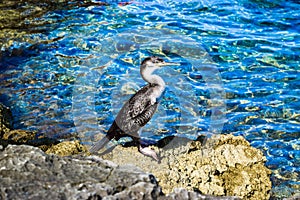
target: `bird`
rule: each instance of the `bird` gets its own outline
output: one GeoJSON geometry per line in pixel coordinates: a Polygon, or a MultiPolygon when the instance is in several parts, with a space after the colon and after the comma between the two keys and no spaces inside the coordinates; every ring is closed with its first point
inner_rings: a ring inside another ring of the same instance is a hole
{"type": "Polygon", "coordinates": [[[173,65],[177,65],[177,63],[166,62],[161,58],[157,56],[146,57],[141,63],[140,68],[140,74],[144,81],[146,81],[148,84],[143,87],[134,94],[123,106],[119,112],[116,117],[105,136],[91,147],[90,153],[95,154],[104,147],[107,143],[113,139],[117,141],[121,138],[130,136],[134,142],[138,147],[138,151],[144,155],[150,157],[151,157],[159,163],[159,159],[155,151],[148,147],[143,145],[139,133],[140,129],[147,124],[155,113],[159,104],[159,100],[162,96],[165,90],[166,85],[164,81],[160,76],[153,73],[155,71],[160,68],[164,66],[173,65]]]}

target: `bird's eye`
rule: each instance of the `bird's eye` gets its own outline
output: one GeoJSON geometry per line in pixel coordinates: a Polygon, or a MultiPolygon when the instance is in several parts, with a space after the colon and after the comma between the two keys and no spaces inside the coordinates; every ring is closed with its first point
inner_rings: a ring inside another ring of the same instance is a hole
{"type": "Polygon", "coordinates": [[[155,61],[155,63],[159,63],[163,62],[163,59],[159,58],[158,57],[155,61]]]}

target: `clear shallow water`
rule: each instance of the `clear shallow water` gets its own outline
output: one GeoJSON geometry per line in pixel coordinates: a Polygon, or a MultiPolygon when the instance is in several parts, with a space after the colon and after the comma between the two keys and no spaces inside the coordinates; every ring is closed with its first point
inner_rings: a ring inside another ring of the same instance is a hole
{"type": "Polygon", "coordinates": [[[75,6],[70,9],[50,11],[27,22],[39,26],[27,26],[31,31],[20,40],[9,42],[2,46],[0,97],[1,101],[12,108],[15,119],[15,128],[34,130],[51,137],[62,138],[78,137],[87,143],[96,140],[99,132],[105,133],[124,102],[137,90],[145,84],[139,74],[139,64],[144,57],[151,55],[159,55],[169,61],[181,63],[180,65],[160,70],[157,74],[162,75],[168,86],[158,110],[153,119],[143,130],[143,136],[154,140],[168,135],[183,135],[193,138],[201,134],[231,133],[244,136],[253,146],[263,150],[267,158],[267,165],[273,172],[272,176],[274,191],[282,191],[287,197],[299,189],[300,181],[300,117],[300,89],[299,71],[300,53],[300,4],[295,1],[218,1],[136,1],[124,6],[113,2],[108,6],[75,6]]]}

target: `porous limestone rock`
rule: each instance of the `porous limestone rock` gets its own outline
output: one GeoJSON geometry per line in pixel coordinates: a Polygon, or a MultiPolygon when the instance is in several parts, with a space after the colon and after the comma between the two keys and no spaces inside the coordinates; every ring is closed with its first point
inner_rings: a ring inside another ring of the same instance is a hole
{"type": "Polygon", "coordinates": [[[48,154],[55,154],[61,156],[68,156],[82,153],[87,152],[88,152],[87,147],[83,145],[77,140],[75,141],[65,141],[52,146],[45,151],[48,154]]]}
{"type": "Polygon", "coordinates": [[[271,171],[264,166],[266,159],[260,150],[253,148],[242,136],[224,135],[218,135],[206,140],[205,145],[198,141],[189,141],[185,139],[178,138],[173,140],[166,146],[162,148],[153,147],[161,158],[161,163],[157,163],[150,158],[146,157],[138,152],[136,147],[131,147],[125,148],[118,146],[110,153],[102,157],[117,163],[131,163],[155,175],[164,193],[171,193],[176,188],[185,188],[190,191],[197,190],[204,194],[218,196],[237,196],[243,199],[269,199],[270,195],[271,185],[270,177],[271,171]]]}

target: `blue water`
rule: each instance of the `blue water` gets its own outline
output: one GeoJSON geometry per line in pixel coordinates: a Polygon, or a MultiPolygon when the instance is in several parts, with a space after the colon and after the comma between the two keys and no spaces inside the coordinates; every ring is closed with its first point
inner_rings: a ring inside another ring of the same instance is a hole
{"type": "Polygon", "coordinates": [[[106,132],[120,108],[131,95],[145,84],[139,74],[139,64],[146,56],[157,55],[171,62],[176,62],[181,65],[162,69],[156,73],[163,77],[167,85],[166,91],[157,112],[152,120],[142,131],[142,137],[154,140],[170,135],[183,135],[190,138],[195,138],[200,134],[209,135],[227,133],[244,136],[253,146],[262,150],[267,158],[267,166],[272,170],[273,192],[289,196],[300,190],[300,77],[300,4],[295,0],[234,1],[234,0],[202,1],[130,1],[128,6],[111,1],[109,6],[81,6],[51,11],[28,22],[34,24],[42,22],[40,27],[32,26],[32,34],[27,34],[21,41],[17,40],[2,48],[0,84],[0,101],[12,108],[15,128],[35,130],[50,137],[66,139],[77,137],[87,144],[98,139],[97,134],[106,132]]]}

